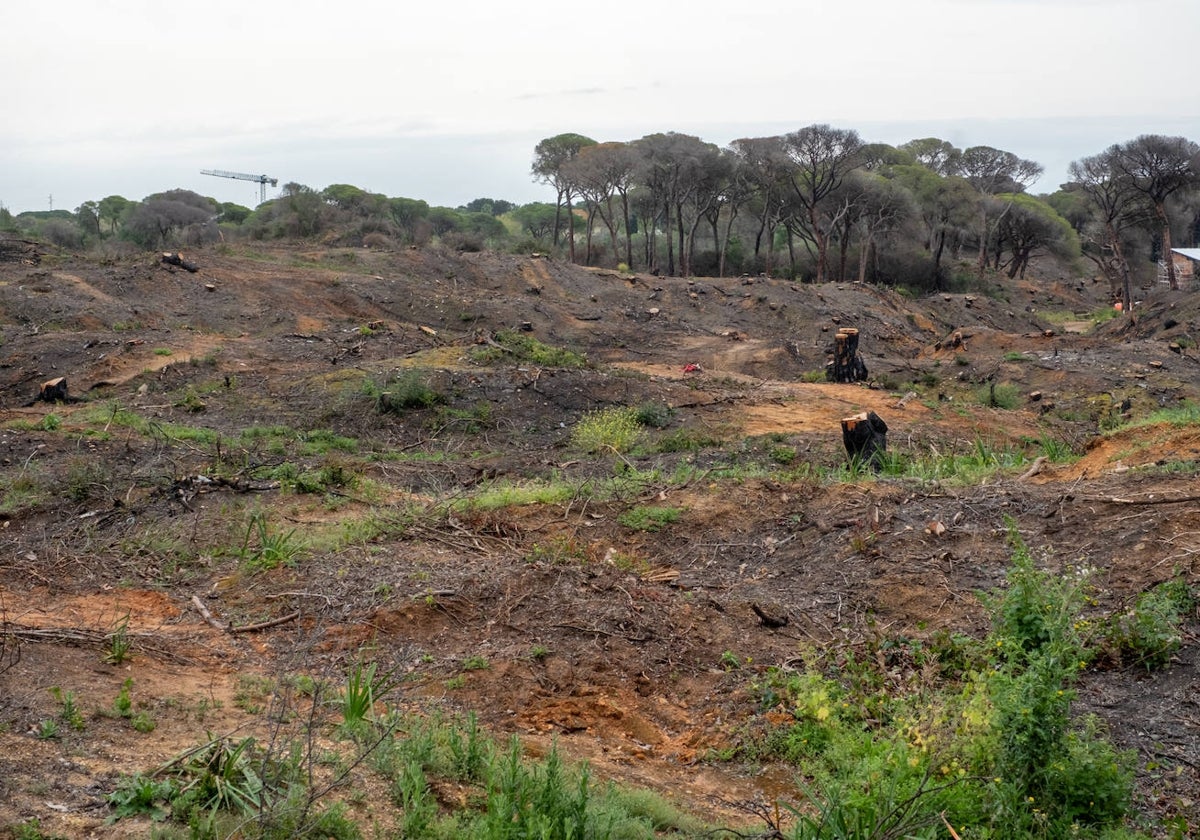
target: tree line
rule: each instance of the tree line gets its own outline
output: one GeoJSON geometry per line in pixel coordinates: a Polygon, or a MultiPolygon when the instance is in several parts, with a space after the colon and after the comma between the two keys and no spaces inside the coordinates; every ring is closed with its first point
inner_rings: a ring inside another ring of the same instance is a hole
{"type": "MultiPolygon", "coordinates": [[[[916,139],[899,146],[864,142],[855,130],[813,125],[780,136],[738,139],[723,148],[682,133],[652,134],[631,142],[600,143],[579,134],[562,134],[540,141],[533,154],[532,176],[554,189],[557,200],[553,243],[564,242],[569,259],[589,263],[612,261],[670,274],[764,271],[815,280],[878,280],[940,290],[948,280],[947,255],[959,269],[1004,271],[1010,277],[1023,276],[1033,256],[1046,252],[1068,260],[1086,256],[1103,276],[1127,295],[1131,275],[1147,276],[1177,240],[1194,245],[1200,233],[1200,146],[1186,138],[1144,135],[1070,164],[1070,181],[1049,195],[1033,196],[1026,191],[1043,173],[1042,165],[988,145],[960,149],[939,138],[916,139]]],[[[1177,283],[1169,258],[1164,263],[1173,288],[1177,283]]]]}
{"type": "Polygon", "coordinates": [[[816,281],[859,280],[936,290],[994,271],[1021,278],[1036,255],[1049,254],[1065,260],[1087,259],[1126,298],[1133,281],[1145,282],[1163,262],[1172,287],[1178,284],[1169,255],[1173,242],[1193,246],[1200,237],[1200,146],[1186,138],[1142,135],[1070,164],[1070,180],[1053,193],[1034,196],[1027,190],[1044,173],[1041,164],[987,145],[960,149],[940,138],[921,138],[896,146],[864,142],[856,131],[817,124],[778,136],[737,139],[723,148],[686,133],[654,133],[629,142],[601,142],[570,132],[543,139],[534,149],[530,176],[551,188],[555,201],[521,204],[483,197],[456,208],[431,206],[421,199],[388,196],[341,183],[318,190],[296,183],[285,184],[279,196],[253,209],[177,189],[133,201],[114,195],[67,210],[10,215],[0,207],[0,227],[30,231],[67,248],[122,240],[149,249],[175,244],[194,246],[225,239],[315,238],[327,244],[386,248],[434,242],[461,250],[553,251],[574,262],[677,275],[769,274],[816,281]]]}

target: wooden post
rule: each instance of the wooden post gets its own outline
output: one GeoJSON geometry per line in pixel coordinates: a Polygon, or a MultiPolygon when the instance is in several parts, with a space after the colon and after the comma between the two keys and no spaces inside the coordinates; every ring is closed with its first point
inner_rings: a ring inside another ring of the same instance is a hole
{"type": "Polygon", "coordinates": [[[867,380],[867,367],[857,355],[859,332],[856,328],[840,328],[835,336],[834,357],[826,369],[826,377],[828,381],[839,383],[850,383],[867,380]]]}
{"type": "Polygon", "coordinates": [[[870,466],[876,473],[882,468],[886,447],[887,424],[875,412],[864,412],[841,420],[844,444],[851,461],[870,466]]]}

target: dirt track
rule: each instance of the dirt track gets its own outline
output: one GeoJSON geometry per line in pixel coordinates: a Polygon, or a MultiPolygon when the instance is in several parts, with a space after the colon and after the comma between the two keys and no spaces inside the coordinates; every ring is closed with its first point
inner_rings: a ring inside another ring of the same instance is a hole
{"type": "MultiPolygon", "coordinates": [[[[727,746],[753,708],[745,669],[726,671],[721,654],[731,651],[752,670],[789,662],[804,645],[985,628],[977,593],[999,584],[1008,559],[1004,523],[1011,518],[1046,565],[1096,568],[1097,610],[1112,610],[1177,572],[1199,581],[1200,506],[1192,485],[1200,438],[1191,427],[1146,426],[1100,438],[1099,427],[1198,397],[1197,358],[1170,343],[1197,330],[1197,303],[1181,294],[1152,297],[1135,331],[1111,323],[1083,335],[1077,315],[1104,307],[1104,291],[1089,282],[1035,281],[983,295],[939,295],[916,301],[856,283],[809,287],[771,279],[682,279],[619,275],[514,255],[252,249],[194,254],[200,275],[171,272],[149,259],[108,267],[72,260],[0,265],[0,458],[9,496],[0,519],[0,615],[22,640],[19,659],[0,679],[0,826],[34,817],[56,832],[87,837],[105,818],[101,800],[119,773],[165,761],[209,731],[254,725],[253,678],[302,671],[337,679],[364,648],[403,677],[392,703],[478,711],[486,725],[590,760],[598,773],[664,790],[697,811],[734,818],[724,800],[786,794],[786,774],[702,762],[709,750],[727,746]],[[696,468],[692,482],[648,481],[610,498],[491,508],[368,530],[405,506],[464,495],[495,484],[608,477],[621,470],[614,459],[583,458],[568,445],[570,427],[590,409],[652,402],[674,408],[671,427],[722,442],[723,446],[627,457],[639,470],[696,468]],[[843,461],[838,419],[868,409],[887,419],[891,449],[915,457],[987,449],[1036,452],[1041,438],[1067,441],[1083,456],[1022,479],[1013,470],[978,486],[883,479],[827,484],[797,469],[804,463],[831,468],[843,461]],[[159,722],[152,734],[133,733],[124,722],[93,715],[85,732],[48,742],[31,734],[55,706],[49,687],[74,691],[88,709],[103,708],[130,677],[138,705],[159,722]],[[525,324],[540,341],[585,352],[593,366],[574,370],[519,364],[479,365],[469,356],[480,337],[525,324]],[[186,480],[290,462],[358,473],[361,482],[325,495],[281,492],[269,482],[204,486],[186,480]],[[361,388],[405,370],[421,371],[463,415],[374,413],[361,388]],[[249,572],[236,552],[256,511],[309,544],[296,564],[249,572]],[[838,325],[859,327],[873,387],[814,382],[838,325]],[[636,503],[680,509],[681,522],[656,531],[631,530],[616,519],[636,503]],[[97,648],[126,614],[138,655],[122,665],[100,665],[97,648]],[[41,380],[65,374],[79,403],[27,406],[41,380]],[[233,626],[299,616],[259,632],[232,635],[209,626],[192,605],[192,595],[233,626]],[[1019,395],[1014,409],[983,408],[977,394],[997,382],[1019,395]],[[760,626],[751,603],[791,619],[781,631],[760,626]],[[358,443],[317,451],[312,430],[358,443]],[[936,349],[937,341],[960,329],[965,348],[936,349]],[[42,494],[22,505],[12,493],[27,485],[42,494]],[[464,416],[486,404],[487,419],[472,426],[464,416]],[[733,466],[745,469],[736,483],[719,477],[733,466]],[[142,432],[122,412],[145,418],[142,432]],[[482,656],[489,668],[462,668],[482,656]]],[[[1194,634],[1175,664],[1154,674],[1112,668],[1087,675],[1079,704],[1104,716],[1119,743],[1179,772],[1141,780],[1139,806],[1152,814],[1193,807],[1200,792],[1197,651],[1194,634]]]]}

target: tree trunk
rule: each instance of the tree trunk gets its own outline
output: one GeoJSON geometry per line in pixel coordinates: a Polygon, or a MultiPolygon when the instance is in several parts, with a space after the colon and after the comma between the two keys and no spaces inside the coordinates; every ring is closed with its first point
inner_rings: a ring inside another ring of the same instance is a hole
{"type": "Polygon", "coordinates": [[[874,411],[868,411],[841,420],[844,445],[852,465],[865,465],[877,472],[882,468],[887,446],[886,437],[888,426],[874,411]]]}
{"type": "Polygon", "coordinates": [[[675,263],[674,240],[672,234],[672,227],[671,206],[669,202],[664,205],[664,216],[666,224],[666,228],[664,234],[667,244],[667,276],[675,276],[675,263]]]}
{"type": "Polygon", "coordinates": [[[1170,224],[1165,208],[1165,204],[1161,202],[1155,202],[1155,213],[1161,225],[1162,253],[1166,266],[1170,289],[1176,291],[1179,287],[1171,250],[1172,244],[1170,224]]]}
{"type": "Polygon", "coordinates": [[[933,291],[942,291],[941,261],[945,245],[946,237],[946,233],[944,229],[939,231],[937,248],[934,253],[933,272],[933,291]]]}
{"type": "Polygon", "coordinates": [[[828,254],[828,234],[820,228],[818,217],[815,208],[809,210],[809,220],[812,236],[817,248],[817,255],[815,283],[820,284],[826,283],[828,268],[827,264],[828,254]]]}
{"type": "Polygon", "coordinates": [[[575,217],[572,205],[572,196],[570,190],[565,193],[566,199],[566,207],[568,219],[569,255],[569,260],[573,265],[576,261],[575,242],[575,217]]]}
{"type": "Polygon", "coordinates": [[[854,328],[841,328],[835,336],[834,359],[826,366],[826,377],[828,381],[845,384],[866,380],[868,375],[867,368],[857,353],[860,332],[854,328]]]}

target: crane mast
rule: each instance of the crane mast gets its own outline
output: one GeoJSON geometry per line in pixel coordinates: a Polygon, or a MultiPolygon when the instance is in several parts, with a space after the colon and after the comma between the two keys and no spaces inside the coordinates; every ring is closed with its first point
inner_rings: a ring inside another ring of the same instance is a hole
{"type": "Polygon", "coordinates": [[[265,175],[257,175],[221,170],[201,170],[201,174],[247,181],[256,182],[260,184],[260,204],[265,203],[266,199],[266,188],[268,184],[273,187],[277,185],[278,179],[265,175]]]}

